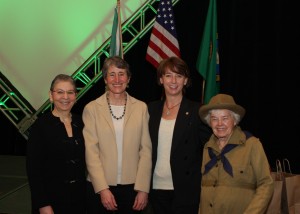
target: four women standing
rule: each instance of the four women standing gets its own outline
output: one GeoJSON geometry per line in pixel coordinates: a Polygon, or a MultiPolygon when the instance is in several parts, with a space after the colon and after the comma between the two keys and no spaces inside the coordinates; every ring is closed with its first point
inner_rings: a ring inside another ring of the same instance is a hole
{"type": "Polygon", "coordinates": [[[148,104],[148,109],[145,103],[131,96],[126,92],[131,76],[128,62],[117,56],[105,59],[102,71],[107,90],[103,95],[87,104],[84,108],[82,118],[71,114],[71,110],[76,100],[76,88],[74,80],[68,75],[59,74],[52,82],[49,94],[54,106],[53,111],[44,115],[34,123],[29,137],[27,155],[27,170],[32,199],[32,213],[50,214],[71,213],[85,214],[87,209],[87,214],[110,213],[139,213],[148,205],[148,194],[150,190],[151,205],[155,214],[180,214],[185,213],[198,214],[202,182],[201,205],[201,213],[263,213],[272,194],[273,183],[268,170],[269,165],[260,142],[257,138],[247,136],[237,125],[245,112],[244,108],[236,104],[231,96],[221,94],[213,97],[209,104],[200,107],[200,103],[192,101],[185,97],[185,90],[190,84],[189,69],[185,62],[177,56],[162,60],[157,70],[157,81],[163,88],[163,98],[148,104]],[[87,166],[87,207],[85,193],[86,164],[87,166]],[[201,165],[204,176],[201,182],[201,165]],[[201,119],[213,129],[213,135],[210,128],[201,119]]]}

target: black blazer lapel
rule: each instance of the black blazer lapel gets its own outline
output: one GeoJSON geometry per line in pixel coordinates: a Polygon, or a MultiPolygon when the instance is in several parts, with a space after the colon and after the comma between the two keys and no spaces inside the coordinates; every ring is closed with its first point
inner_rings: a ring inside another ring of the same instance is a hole
{"type": "Polygon", "coordinates": [[[150,120],[151,125],[149,125],[149,129],[152,141],[153,148],[156,151],[158,143],[158,136],[160,123],[163,109],[164,101],[159,101],[161,102],[157,102],[156,105],[152,105],[151,107],[150,120]]]}
{"type": "Polygon", "coordinates": [[[172,141],[171,154],[171,158],[172,156],[172,154],[175,152],[176,148],[179,144],[179,143],[183,141],[184,133],[190,133],[185,131],[189,126],[190,119],[189,119],[191,115],[190,109],[189,102],[183,97],[178,113],[177,118],[175,124],[172,141]]]}

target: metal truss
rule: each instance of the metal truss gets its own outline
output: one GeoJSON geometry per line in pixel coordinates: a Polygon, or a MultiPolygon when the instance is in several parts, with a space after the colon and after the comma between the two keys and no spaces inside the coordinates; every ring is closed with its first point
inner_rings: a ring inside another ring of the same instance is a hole
{"type": "MultiPolygon", "coordinates": [[[[51,110],[51,104],[49,98],[36,112],[34,109],[18,91],[12,85],[0,71],[0,111],[14,124],[25,139],[28,139],[29,130],[31,126],[38,117],[45,112],[51,110]]],[[[125,55],[149,30],[151,30],[155,21],[155,17],[157,13],[158,4],[159,0],[148,0],[125,22],[122,25],[123,51],[125,55]]],[[[101,69],[103,61],[109,56],[110,38],[109,38],[71,75],[75,79],[78,89],[78,94],[77,99],[80,99],[96,82],[102,78],[102,73],[101,69]]],[[[173,5],[177,4],[181,0],[173,0],[173,5]]]]}

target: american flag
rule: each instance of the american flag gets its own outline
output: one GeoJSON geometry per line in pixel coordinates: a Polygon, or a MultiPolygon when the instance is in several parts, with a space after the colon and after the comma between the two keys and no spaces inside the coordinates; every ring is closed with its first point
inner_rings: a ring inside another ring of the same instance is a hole
{"type": "Polygon", "coordinates": [[[172,56],[176,56],[180,57],[179,43],[178,43],[176,30],[175,25],[175,19],[172,6],[172,0],[160,0],[156,18],[152,31],[152,32],[147,50],[146,59],[148,61],[152,64],[157,68],[161,60],[172,56]]]}

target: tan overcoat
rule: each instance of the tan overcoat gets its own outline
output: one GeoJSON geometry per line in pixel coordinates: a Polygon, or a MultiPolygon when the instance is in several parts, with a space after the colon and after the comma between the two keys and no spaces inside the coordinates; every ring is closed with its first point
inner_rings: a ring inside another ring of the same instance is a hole
{"type": "MultiPolygon", "coordinates": [[[[270,167],[262,145],[259,139],[253,136],[252,136],[247,139],[245,134],[239,127],[235,127],[228,144],[235,144],[239,145],[225,155],[229,161],[233,169],[233,178],[224,170],[221,160],[207,173],[202,176],[200,207],[200,214],[263,214],[265,211],[272,196],[274,190],[274,186],[272,178],[270,174],[270,167]]],[[[203,152],[202,173],[204,172],[204,166],[210,159],[208,152],[208,148],[211,147],[216,155],[220,154],[220,150],[216,142],[217,140],[213,134],[210,139],[206,144],[203,152]]]]}

